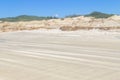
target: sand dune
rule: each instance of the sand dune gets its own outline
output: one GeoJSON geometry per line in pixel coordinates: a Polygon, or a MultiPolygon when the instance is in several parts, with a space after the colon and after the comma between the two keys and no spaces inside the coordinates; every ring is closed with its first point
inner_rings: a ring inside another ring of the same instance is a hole
{"type": "Polygon", "coordinates": [[[0,80],[118,80],[120,79],[119,74],[120,76],[120,33],[116,32],[96,31],[97,30],[87,31],[64,32],[56,30],[52,31],[38,30],[36,31],[27,31],[15,32],[1,33],[0,36],[0,80]]]}
{"type": "Polygon", "coordinates": [[[0,22],[0,32],[8,32],[15,31],[30,30],[46,29],[59,29],[64,31],[68,31],[83,30],[89,30],[93,29],[106,30],[119,30],[120,32],[120,16],[114,15],[114,16],[107,18],[99,18],[87,17],[81,16],[73,18],[56,19],[45,20],[39,21],[27,21],[11,22],[0,22]]]}

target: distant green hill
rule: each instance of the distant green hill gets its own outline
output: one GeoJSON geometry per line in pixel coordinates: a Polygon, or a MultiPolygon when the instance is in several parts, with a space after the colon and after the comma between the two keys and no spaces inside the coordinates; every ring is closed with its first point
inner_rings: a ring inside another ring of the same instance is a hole
{"type": "Polygon", "coordinates": [[[107,18],[113,16],[115,14],[109,14],[98,12],[94,11],[96,12],[93,12],[84,16],[89,17],[102,18],[107,18]]]}
{"type": "MultiPolygon", "coordinates": [[[[1,21],[5,22],[4,21],[12,22],[23,21],[27,21],[40,20],[46,20],[53,19],[57,19],[57,17],[53,17],[49,16],[48,17],[40,16],[42,17],[36,16],[22,15],[20,16],[14,17],[0,18],[0,22],[1,21]]],[[[107,18],[113,16],[113,14],[109,14],[98,12],[96,12],[96,11],[89,14],[83,16],[89,17],[102,18],[107,18]]],[[[65,18],[72,18],[76,17],[81,16],[81,15],[76,14],[78,15],[75,14],[71,15],[65,16],[65,18]]],[[[63,19],[64,19],[64,18],[63,17],[63,19]]]]}
{"type": "MultiPolygon", "coordinates": [[[[102,18],[107,18],[113,16],[115,14],[110,14],[99,12],[95,11],[89,14],[88,14],[82,16],[89,17],[102,18]]],[[[72,15],[65,16],[65,18],[72,18],[77,17],[82,15],[76,14],[74,14],[72,15]]]]}
{"type": "Polygon", "coordinates": [[[10,22],[23,21],[27,21],[40,20],[45,20],[52,19],[56,19],[56,17],[50,17],[52,16],[44,17],[33,16],[25,15],[20,15],[22,16],[13,17],[1,18],[0,17],[0,21],[6,21],[10,22]]]}

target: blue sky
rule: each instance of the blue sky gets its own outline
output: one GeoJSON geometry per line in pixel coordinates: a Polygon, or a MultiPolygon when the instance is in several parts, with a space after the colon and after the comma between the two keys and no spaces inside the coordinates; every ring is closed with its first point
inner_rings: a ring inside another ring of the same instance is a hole
{"type": "Polygon", "coordinates": [[[66,16],[64,15],[75,14],[85,14],[89,13],[93,11],[98,11],[108,13],[120,14],[120,0],[1,0],[0,3],[0,17],[9,17],[21,15],[28,15],[45,16],[53,16],[57,14],[61,17],[66,16]]]}

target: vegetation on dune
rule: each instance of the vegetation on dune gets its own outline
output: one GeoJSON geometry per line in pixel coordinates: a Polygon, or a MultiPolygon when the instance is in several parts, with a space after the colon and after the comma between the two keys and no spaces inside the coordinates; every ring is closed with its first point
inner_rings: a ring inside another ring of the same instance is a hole
{"type": "Polygon", "coordinates": [[[82,16],[80,15],[75,14],[71,15],[65,16],[65,18],[72,18],[82,16]]]}
{"type": "Polygon", "coordinates": [[[52,16],[44,17],[32,16],[24,15],[20,15],[22,16],[13,17],[1,18],[0,21],[6,21],[10,22],[23,21],[27,21],[40,20],[44,20],[53,19],[57,19],[57,17],[50,17],[52,16]]]}
{"type": "MultiPolygon", "coordinates": [[[[12,22],[23,21],[27,21],[40,20],[44,20],[55,19],[59,19],[57,17],[47,16],[49,17],[40,16],[42,17],[36,16],[22,15],[20,16],[14,17],[0,18],[0,21],[5,22],[3,21],[12,22]]],[[[96,11],[91,13],[83,16],[88,17],[102,18],[107,18],[113,16],[113,14],[109,14],[98,12],[96,12],[96,11]]],[[[69,15],[64,17],[64,18],[61,18],[63,21],[65,17],[66,18],[71,18],[78,17],[82,15],[74,14],[73,15],[69,15]]]]}
{"type": "Polygon", "coordinates": [[[113,16],[113,14],[109,14],[98,12],[94,11],[96,12],[93,12],[84,16],[89,17],[102,18],[107,18],[113,16]]]}

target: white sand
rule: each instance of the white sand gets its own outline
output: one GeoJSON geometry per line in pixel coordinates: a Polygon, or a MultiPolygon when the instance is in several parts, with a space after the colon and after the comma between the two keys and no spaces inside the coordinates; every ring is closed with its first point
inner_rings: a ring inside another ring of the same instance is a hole
{"type": "Polygon", "coordinates": [[[110,32],[94,30],[88,31],[63,32],[58,30],[36,30],[34,31],[28,31],[14,32],[0,33],[0,80],[120,80],[120,33],[116,32],[110,32]]]}

